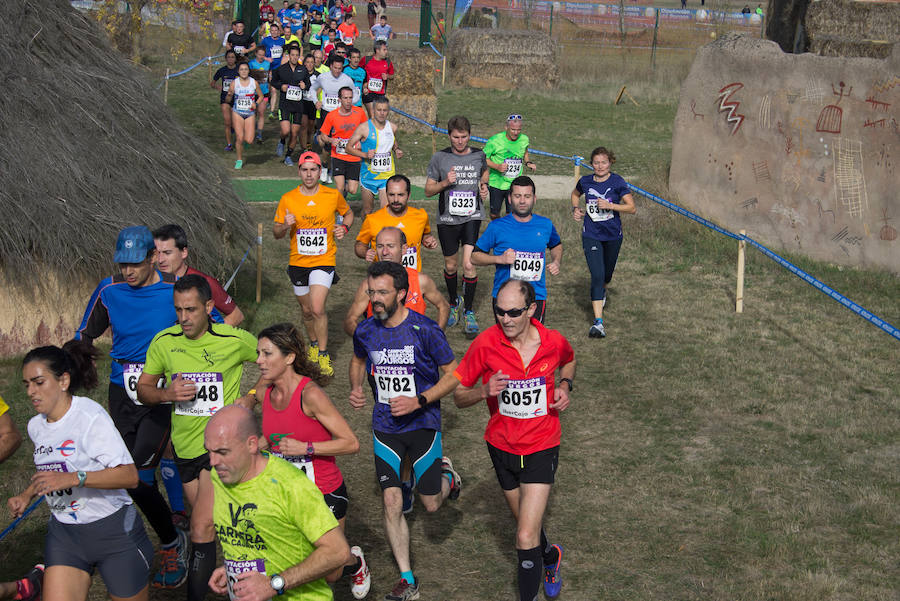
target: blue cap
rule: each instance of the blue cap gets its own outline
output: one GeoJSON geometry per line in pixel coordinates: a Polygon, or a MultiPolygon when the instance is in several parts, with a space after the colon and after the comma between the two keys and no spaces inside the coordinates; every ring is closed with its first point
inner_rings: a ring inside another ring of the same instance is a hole
{"type": "Polygon", "coordinates": [[[114,263],[140,263],[144,261],[151,250],[155,249],[155,243],[151,230],[145,226],[132,226],[122,229],[118,236],[114,258],[114,263]]]}

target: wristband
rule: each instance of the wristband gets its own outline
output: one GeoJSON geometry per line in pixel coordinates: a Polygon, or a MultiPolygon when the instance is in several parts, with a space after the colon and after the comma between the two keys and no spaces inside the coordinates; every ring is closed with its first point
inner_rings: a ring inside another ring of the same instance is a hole
{"type": "Polygon", "coordinates": [[[425,396],[424,394],[418,394],[417,397],[420,407],[424,407],[427,405],[428,401],[425,396]]]}
{"type": "Polygon", "coordinates": [[[306,452],[307,456],[311,457],[315,454],[313,444],[312,442],[308,442],[307,446],[307,450],[306,452]]]}
{"type": "Polygon", "coordinates": [[[340,224],[345,228],[345,234],[348,233],[349,233],[350,227],[348,226],[344,223],[340,224]]]}
{"type": "Polygon", "coordinates": [[[249,396],[255,396],[257,392],[255,388],[251,389],[247,392],[248,397],[249,396]]]}
{"type": "Polygon", "coordinates": [[[569,392],[571,392],[574,390],[573,383],[572,379],[568,378],[562,378],[558,381],[563,384],[563,382],[567,383],[569,388],[569,392]]]}

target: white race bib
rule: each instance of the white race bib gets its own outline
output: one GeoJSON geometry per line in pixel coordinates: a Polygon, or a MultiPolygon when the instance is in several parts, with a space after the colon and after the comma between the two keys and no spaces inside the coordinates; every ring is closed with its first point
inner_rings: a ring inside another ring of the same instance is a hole
{"type": "Polygon", "coordinates": [[[600,209],[598,205],[598,199],[586,199],[586,211],[591,220],[597,222],[601,222],[614,218],[614,212],[611,210],[600,209]]]}
{"type": "Polygon", "coordinates": [[[449,206],[448,209],[450,215],[464,217],[471,216],[475,212],[477,204],[475,193],[470,191],[457,191],[453,190],[449,192],[448,199],[449,206]]]}
{"type": "Polygon", "coordinates": [[[175,403],[175,414],[196,417],[210,417],[224,405],[224,387],[222,374],[218,372],[195,372],[180,374],[184,379],[192,381],[196,384],[196,393],[193,401],[187,402],[175,403]]]}
{"type": "Polygon", "coordinates": [[[507,167],[506,171],[504,175],[507,178],[513,179],[517,177],[521,174],[522,170],[523,163],[521,158],[506,158],[505,161],[507,167]]]}
{"type": "Polygon", "coordinates": [[[233,49],[236,54],[240,55],[244,54],[245,50],[245,46],[233,46],[233,49]]]}
{"type": "Polygon", "coordinates": [[[296,233],[297,250],[298,254],[312,256],[324,255],[327,251],[327,234],[325,228],[311,228],[307,229],[298,229],[296,233]]]}
{"type": "Polygon", "coordinates": [[[137,392],[137,384],[144,367],[144,363],[123,363],[123,379],[127,396],[137,405],[143,405],[138,401],[137,392]]]}
{"type": "Polygon", "coordinates": [[[385,43],[388,39],[387,36],[383,34],[380,34],[376,36],[375,41],[385,41],[385,43]]]}
{"type": "Polygon", "coordinates": [[[233,591],[233,587],[237,582],[238,575],[247,572],[255,571],[265,575],[265,563],[264,559],[243,560],[234,560],[224,559],[226,569],[228,594],[231,601],[236,601],[236,597],[233,591]]]}
{"type": "Polygon", "coordinates": [[[411,367],[401,366],[374,366],[374,375],[378,397],[378,402],[389,404],[392,397],[404,396],[417,397],[417,393],[413,371],[411,367]]]}
{"type": "Polygon", "coordinates": [[[392,157],[390,152],[386,152],[384,153],[376,153],[372,159],[370,170],[374,173],[384,173],[392,171],[392,157]]]}
{"type": "Polygon", "coordinates": [[[335,153],[340,154],[347,154],[346,149],[349,139],[339,138],[334,138],[335,153]]]}
{"type": "Polygon", "coordinates": [[[367,87],[370,92],[379,92],[383,89],[384,85],[384,81],[380,78],[373,78],[368,80],[367,87]]]}
{"type": "Polygon", "coordinates": [[[300,101],[303,97],[304,91],[298,86],[289,85],[286,92],[286,99],[292,101],[300,101]]]}
{"type": "Polygon", "coordinates": [[[401,259],[401,263],[404,267],[408,267],[412,269],[418,270],[418,256],[417,247],[408,247],[401,259]]]}
{"type": "Polygon", "coordinates": [[[251,111],[253,99],[249,97],[240,97],[235,100],[235,109],[239,111],[251,111]]]}
{"type": "Polygon", "coordinates": [[[501,415],[517,419],[531,419],[548,415],[547,404],[547,390],[545,377],[539,377],[522,380],[509,380],[506,387],[498,396],[498,408],[501,415]]]}
{"type": "Polygon", "coordinates": [[[341,34],[341,39],[344,43],[348,45],[352,45],[354,38],[352,37],[346,37],[342,35],[341,34]]]}
{"type": "Polygon", "coordinates": [[[233,79],[223,79],[222,88],[222,92],[226,93],[229,92],[233,79]]]}
{"type": "MultiPolygon", "coordinates": [[[[44,495],[46,501],[51,511],[61,513],[73,513],[84,507],[80,497],[73,496],[73,492],[79,489],[68,488],[51,492],[44,495]]],[[[63,462],[51,462],[44,464],[39,464],[35,466],[38,471],[69,472],[67,464],[63,462]]]]}
{"type": "Polygon", "coordinates": [[[340,103],[338,95],[327,95],[327,94],[323,96],[322,103],[322,108],[327,111],[332,111],[338,108],[340,103]]]}
{"type": "Polygon", "coordinates": [[[271,58],[276,59],[281,58],[283,54],[283,46],[279,45],[275,45],[270,47],[271,58]]]}
{"type": "Polygon", "coordinates": [[[305,455],[298,456],[288,455],[278,452],[272,452],[273,455],[284,459],[306,474],[306,475],[314,484],[315,482],[314,465],[312,461],[312,457],[305,455]]]}
{"type": "Polygon", "coordinates": [[[525,252],[515,251],[515,259],[510,270],[510,279],[526,281],[539,281],[543,275],[544,267],[544,252],[525,252]]]}

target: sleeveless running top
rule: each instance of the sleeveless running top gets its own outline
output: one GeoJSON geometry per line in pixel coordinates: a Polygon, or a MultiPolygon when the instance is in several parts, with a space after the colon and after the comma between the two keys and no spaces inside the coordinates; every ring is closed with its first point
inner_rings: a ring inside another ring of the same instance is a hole
{"type": "MultiPolygon", "coordinates": [[[[424,315],[426,310],[426,303],[421,291],[419,278],[420,274],[417,270],[406,266],[409,282],[409,289],[406,296],[405,305],[407,308],[420,314],[424,315]]],[[[366,317],[373,317],[371,302],[368,303],[366,317]]]]}
{"type": "Polygon", "coordinates": [[[395,174],[395,159],[392,151],[394,143],[394,133],[391,123],[387,121],[383,130],[378,130],[373,121],[369,119],[368,124],[369,135],[360,143],[360,150],[365,153],[371,150],[375,150],[375,155],[371,160],[367,159],[363,162],[363,167],[367,172],[369,178],[378,180],[387,179],[395,174]]]}
{"type": "Polygon", "coordinates": [[[242,84],[239,77],[233,81],[234,99],[233,110],[243,117],[249,116],[253,114],[252,106],[255,98],[256,86],[256,82],[251,77],[248,84],[242,84]]]}

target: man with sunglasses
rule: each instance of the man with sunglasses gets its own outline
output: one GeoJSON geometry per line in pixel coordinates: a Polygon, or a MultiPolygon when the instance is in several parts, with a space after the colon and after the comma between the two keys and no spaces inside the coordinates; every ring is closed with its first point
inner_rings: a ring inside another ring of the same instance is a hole
{"type": "Polygon", "coordinates": [[[535,173],[536,165],[530,159],[528,150],[529,144],[529,137],[522,133],[523,125],[523,116],[519,114],[510,114],[507,119],[506,130],[489,138],[483,150],[490,170],[489,180],[490,216],[492,220],[500,217],[501,206],[505,204],[507,215],[510,211],[510,205],[508,197],[511,182],[523,173],[523,166],[527,166],[535,173]]]}
{"type": "Polygon", "coordinates": [[[512,212],[500,219],[491,221],[475,245],[471,258],[472,265],[495,265],[495,270],[492,305],[497,307],[497,298],[501,285],[510,279],[531,282],[536,295],[536,306],[535,319],[543,323],[546,313],[546,271],[554,275],[559,274],[563,249],[561,239],[550,219],[533,213],[536,197],[534,181],[526,176],[519,176],[511,183],[509,194],[512,212]],[[549,248],[550,260],[548,264],[546,252],[549,248]]]}

